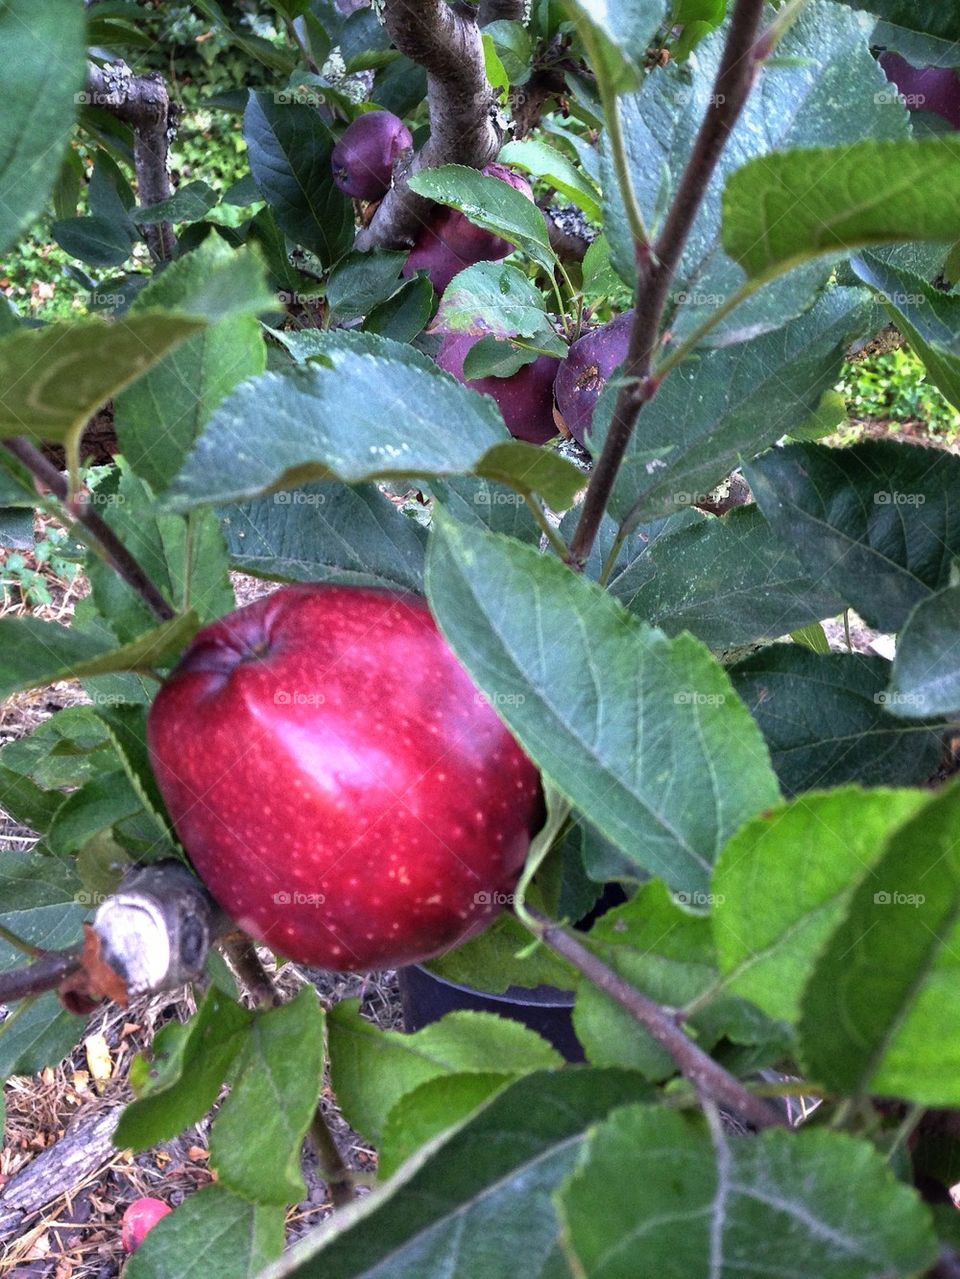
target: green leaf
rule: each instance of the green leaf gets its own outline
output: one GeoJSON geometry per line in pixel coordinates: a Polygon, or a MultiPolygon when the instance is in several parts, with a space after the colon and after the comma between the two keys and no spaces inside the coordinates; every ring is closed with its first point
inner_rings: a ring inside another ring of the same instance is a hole
{"type": "Polygon", "coordinates": [[[502,262],[478,262],[459,273],[445,291],[431,331],[488,334],[503,338],[512,337],[533,338],[548,331],[552,332],[541,293],[518,268],[502,262]]]}
{"type": "Polygon", "coordinates": [[[39,5],[32,0],[6,0],[0,9],[0,46],[4,54],[4,75],[0,98],[0,252],[6,252],[22,229],[41,211],[54,184],[75,119],[78,99],[86,77],[86,38],[84,9],[72,0],[50,0],[39,5]]]}
{"type": "MultiPolygon", "coordinates": [[[[35,853],[3,851],[0,855],[0,925],[26,942],[41,949],[56,950],[77,944],[81,939],[81,923],[87,913],[87,903],[80,900],[82,887],[71,864],[35,853]]],[[[26,961],[23,953],[0,938],[0,972],[23,965],[26,961]]]]}
{"type": "Polygon", "coordinates": [[[725,990],[750,1000],[772,1017],[796,1022],[802,993],[819,954],[843,917],[858,883],[876,881],[870,869],[881,858],[887,839],[930,799],[923,791],[862,790],[848,787],[827,792],[810,794],[758,816],[736,833],[722,852],[713,875],[713,933],[725,990]]]}
{"type": "Polygon", "coordinates": [[[521,368],[535,361],[537,357],[536,351],[521,347],[509,341],[505,342],[491,335],[486,335],[474,343],[467,352],[463,364],[463,378],[468,381],[491,376],[500,377],[510,377],[521,368]]]}
{"type": "Polygon", "coordinates": [[[874,440],[844,450],[815,445],[793,445],[772,450],[744,468],[757,502],[776,534],[794,548],[810,574],[841,595],[870,625],[884,631],[898,631],[914,606],[948,584],[952,559],[960,553],[960,509],[954,499],[960,483],[960,459],[944,451],[874,440]]]}
{"type": "Polygon", "coordinates": [[[756,506],[734,509],[721,519],[708,516],[648,546],[641,543],[639,556],[619,566],[610,579],[610,591],[632,612],[672,635],[687,630],[715,650],[778,636],[843,610],[842,597],[819,586],[803,569],[794,551],[776,539],[756,506]]]}
{"type": "Polygon", "coordinates": [[[458,522],[505,534],[518,540],[539,546],[542,532],[524,498],[519,494],[487,481],[470,477],[431,482],[428,490],[458,522]]]}
{"type": "Polygon", "coordinates": [[[905,271],[898,271],[872,255],[867,254],[852,260],[851,266],[858,278],[878,293],[895,323],[910,343],[911,349],[922,359],[927,372],[949,401],[956,407],[960,407],[960,297],[940,291],[918,276],[905,271]]]}
{"type": "Polygon", "coordinates": [[[885,700],[892,714],[902,718],[926,717],[941,714],[954,718],[960,706],[960,655],[957,650],[957,637],[960,632],[960,586],[952,585],[920,603],[910,615],[899,637],[890,688],[885,700]]]}
{"type": "Polygon", "coordinates": [[[55,324],[42,329],[21,329],[0,341],[0,436],[25,435],[41,441],[59,441],[82,429],[96,410],[159,362],[166,353],[204,326],[202,320],[187,316],[151,314],[118,319],[110,325],[96,318],[55,324]]]}
{"type": "Polygon", "coordinates": [[[639,864],[679,889],[703,889],[716,853],[736,827],[779,794],[762,738],[723,672],[700,643],[685,635],[673,640],[637,621],[595,584],[573,575],[565,566],[509,539],[458,526],[438,511],[428,555],[427,590],[434,615],[457,654],[481,689],[497,697],[498,711],[531,756],[581,814],[639,864]]]}
{"type": "Polygon", "coordinates": [[[502,149],[498,157],[499,162],[521,170],[536,178],[544,181],[585,212],[588,217],[597,222],[602,221],[602,211],[599,192],[593,183],[558,149],[540,141],[527,139],[508,143],[502,149]]]}
{"type": "Polygon", "coordinates": [[[858,783],[866,786],[924,784],[935,774],[942,754],[942,725],[911,725],[900,720],[901,707],[887,689],[891,666],[884,658],[842,653],[819,654],[796,645],[778,644],[762,650],[730,669],[730,679],[756,719],[771,751],[773,764],[784,792],[789,795],[821,787],[858,783]]]}
{"type": "Polygon", "coordinates": [[[519,1258],[525,1274],[547,1275],[549,1260],[559,1265],[559,1226],[552,1196],[565,1175],[572,1170],[586,1130],[615,1107],[645,1097],[646,1085],[631,1072],[569,1069],[539,1072],[515,1082],[494,1097],[467,1123],[413,1157],[388,1184],[337,1215],[328,1228],[297,1245],[261,1279],[326,1279],[379,1272],[393,1279],[439,1279],[455,1275],[508,1279],[517,1274],[519,1258]]]}
{"type": "Polygon", "coordinates": [[[960,812],[960,788],[955,784],[941,792],[893,834],[882,857],[857,888],[845,917],[822,950],[803,996],[800,1029],[804,1060],[815,1080],[844,1095],[867,1093],[896,1097],[926,1105],[954,1107],[960,1102],[960,1041],[953,1031],[960,1022],[960,855],[956,837],[960,812]]]}
{"type": "Polygon", "coordinates": [[[782,271],[816,257],[901,241],[954,242],[960,230],[960,138],[948,134],[919,140],[887,141],[868,140],[833,147],[817,146],[771,154],[744,164],[728,181],[723,200],[723,240],[725,249],[753,279],[782,271]]]}
{"type": "Polygon", "coordinates": [[[113,1138],[115,1147],[141,1150],[177,1136],[204,1116],[217,1100],[221,1087],[249,1032],[251,1014],[213,987],[208,992],[194,1017],[188,1023],[170,1022],[157,1033],[148,1056],[139,1055],[131,1066],[130,1077],[137,1099],[124,1109],[113,1138]]]}
{"type": "Polygon", "coordinates": [[[244,119],[244,131],[253,178],[280,226],[292,240],[313,252],[324,266],[332,264],[350,248],[354,233],[353,204],[334,186],[331,162],[334,137],[315,109],[301,105],[279,104],[272,93],[251,91],[244,119]]]}
{"type": "Polygon", "coordinates": [[[192,223],[201,221],[220,201],[218,193],[204,181],[194,181],[187,184],[177,190],[171,197],[151,206],[139,208],[134,212],[135,221],[140,225],[152,225],[167,221],[174,223],[192,223]]]}
{"type": "Polygon", "coordinates": [[[100,267],[120,266],[131,256],[136,237],[132,232],[127,221],[114,221],[101,216],[87,216],[66,219],[54,223],[50,231],[58,245],[69,255],[91,266],[100,267]]]}
{"type": "Polygon", "coordinates": [[[249,251],[233,252],[219,238],[210,237],[197,250],[172,264],[139,294],[130,315],[157,308],[189,311],[202,301],[210,308],[216,295],[222,300],[224,314],[164,357],[153,369],[117,398],[114,417],[122,450],[134,471],[161,493],[176,474],[211,413],[240,381],[263,372],[266,367],[266,348],[254,313],[268,297],[261,267],[249,251]],[[230,299],[230,290],[237,289],[236,299],[230,299]],[[229,305],[228,299],[236,301],[237,309],[229,305]]]}
{"type": "Polygon", "coordinates": [[[498,178],[486,176],[475,169],[459,165],[446,165],[435,169],[421,170],[410,178],[408,184],[416,193],[460,211],[475,225],[492,232],[524,251],[531,259],[550,274],[557,268],[557,258],[550,246],[546,222],[542,213],[526,196],[498,178]]]}
{"type": "Polygon", "coordinates": [[[551,450],[517,440],[512,440],[489,448],[474,468],[477,476],[499,482],[521,493],[539,494],[553,510],[562,511],[571,506],[577,493],[584,487],[584,474],[577,466],[551,450]]]}
{"type": "MultiPolygon", "coordinates": [[[[404,252],[376,248],[368,252],[354,252],[341,259],[330,275],[326,289],[326,297],[332,320],[350,320],[365,316],[380,303],[393,296],[401,284],[400,273],[407,256],[404,252]]],[[[299,335],[295,332],[284,336],[295,338],[299,335]]]]}
{"type": "Polygon", "coordinates": [[[477,1073],[445,1074],[429,1080],[404,1094],[389,1111],[378,1152],[378,1178],[387,1180],[422,1146],[447,1130],[459,1126],[487,1100],[513,1081],[514,1076],[506,1073],[477,1073]]]}
{"type": "Polygon", "coordinates": [[[422,591],[426,532],[420,524],[400,513],[397,506],[372,485],[349,487],[335,481],[280,492],[247,504],[229,507],[221,514],[233,566],[245,572],[286,581],[325,581],[422,591]]]}
{"type": "MultiPolygon", "coordinates": [[[[808,313],[774,332],[736,348],[706,351],[672,371],[642,414],[616,482],[610,512],[619,519],[640,503],[633,517],[647,520],[676,511],[698,495],[707,494],[745,459],[753,456],[801,423],[806,422],[839,376],[850,339],[862,332],[869,318],[863,290],[830,289],[808,313]]],[[[603,405],[602,399],[595,418],[594,435],[603,405]]],[[[590,438],[594,451],[600,441],[590,438]]]]}
{"type": "Polygon", "coordinates": [[[559,1204],[565,1225],[564,1236],[577,1273],[601,1279],[634,1279],[639,1234],[644,1267],[661,1279],[723,1273],[780,1279],[785,1255],[802,1261],[803,1272],[824,1279],[910,1279],[930,1265],[939,1252],[928,1210],[912,1187],[896,1182],[881,1154],[868,1142],[830,1131],[769,1129],[757,1134],[733,1135],[719,1126],[710,1133],[702,1119],[661,1107],[635,1105],[620,1110],[590,1131],[576,1171],[561,1189],[559,1204]]]}
{"type": "Polygon", "coordinates": [[[638,69],[654,36],[666,17],[666,0],[626,0],[615,5],[587,3],[583,0],[565,0],[565,7],[573,19],[587,48],[596,73],[608,79],[613,90],[619,92],[636,84],[638,77],[638,69]]]}
{"type": "Polygon", "coordinates": [[[497,51],[511,84],[521,83],[529,74],[532,51],[532,39],[523,22],[510,20],[498,20],[485,24],[484,34],[490,36],[497,51]]]}
{"type": "Polygon", "coordinates": [[[410,342],[423,330],[433,313],[435,304],[435,293],[432,285],[427,277],[418,277],[405,282],[393,296],[380,303],[369,312],[363,325],[364,331],[378,334],[398,342],[410,342]]]}
{"type": "MultiPolygon", "coordinates": [[[[876,99],[890,85],[870,52],[861,17],[825,0],[810,0],[778,45],[777,54],[758,73],[759,82],[747,100],[705,194],[673,280],[667,326],[675,338],[686,336],[745,284],[747,275],[720,237],[728,234],[723,204],[724,184],[739,182],[738,197],[752,200],[755,213],[761,218],[763,179],[749,189],[735,174],[749,161],[762,174],[786,149],[834,146],[840,149],[861,144],[864,138],[907,139],[910,128],[908,113],[899,103],[876,99]]],[[[711,99],[729,24],[702,41],[688,65],[653,69],[639,92],[621,99],[621,113],[633,183],[649,227],[659,228],[690,154],[698,128],[711,99]]],[[[832,264],[817,260],[762,288],[717,325],[705,341],[718,345],[742,341],[779,328],[808,308],[829,277],[832,264]]],[[[605,225],[616,270],[632,288],[637,269],[632,238],[613,172],[609,142],[602,143],[605,225]]],[[[790,234],[786,222],[777,227],[778,235],[790,234]]]]}
{"type": "Polygon", "coordinates": [[[5,812],[17,822],[37,832],[47,831],[64,799],[63,792],[42,789],[29,778],[0,765],[0,802],[5,812]]]}
{"type": "Polygon", "coordinates": [[[54,854],[65,858],[76,853],[94,836],[112,827],[115,823],[140,811],[140,799],[121,772],[104,773],[72,793],[61,805],[54,821],[47,831],[46,844],[54,854]]]}
{"type": "Polygon", "coordinates": [[[0,618],[0,696],[6,697],[16,690],[46,685],[61,679],[103,674],[116,671],[149,670],[182,649],[198,627],[195,615],[187,614],[161,624],[127,644],[117,648],[116,643],[82,634],[75,630],[31,617],[0,618]]]}
{"type": "Polygon", "coordinates": [[[280,373],[269,372],[242,384],[213,414],[173,487],[172,498],[182,507],[254,497],[267,490],[335,477],[352,484],[378,478],[471,473],[488,449],[508,438],[494,401],[461,385],[412,348],[368,333],[328,333],[320,360],[280,373]],[[384,432],[387,423],[396,423],[396,434],[384,432]],[[265,422],[263,403],[272,405],[265,422]]]}
{"type": "Polygon", "coordinates": [[[97,710],[129,780],[145,808],[160,831],[165,832],[169,841],[174,845],[173,852],[178,848],[170,821],[150,764],[146,743],[146,707],[133,705],[100,706],[97,710]]]}
{"type": "Polygon", "coordinates": [[[257,1279],[265,1265],[282,1252],[284,1240],[284,1211],[276,1205],[253,1204],[217,1185],[209,1185],[188,1196],[174,1212],[157,1223],[125,1266],[125,1279],[191,1279],[257,1279]]]}
{"type": "Polygon", "coordinates": [[[375,1142],[381,1137],[388,1116],[399,1099],[428,1080],[456,1074],[471,1073],[521,1075],[562,1064],[557,1051],[533,1031],[518,1022],[486,1013],[458,1011],[412,1034],[381,1030],[359,1015],[359,1001],[347,1000],[335,1005],[328,1015],[329,1048],[333,1086],[345,1117],[359,1131],[375,1142]]]}
{"type": "Polygon", "coordinates": [[[497,917],[492,924],[479,935],[426,963],[429,971],[448,981],[488,993],[502,994],[511,986],[530,988],[541,986],[554,986],[560,991],[572,991],[575,979],[574,973],[567,963],[543,947],[530,948],[530,934],[513,914],[505,912],[497,917]]]}
{"type": "MultiPolygon", "coordinates": [[[[594,925],[585,939],[590,950],[622,977],[659,1003],[679,1008],[701,994],[715,982],[716,972],[709,917],[686,910],[673,899],[664,884],[655,880],[641,887],[631,901],[606,913],[594,925]]],[[[623,1008],[586,979],[578,981],[573,1027],[593,1066],[619,1066],[640,1071],[646,1077],[657,1082],[676,1074],[676,1062],[623,1008]]],[[[691,905],[706,904],[707,897],[702,895],[691,895],[691,905]]]]}
{"type": "MultiPolygon", "coordinates": [[[[960,15],[953,6],[943,4],[938,0],[870,0],[868,11],[881,19],[873,34],[873,42],[881,48],[892,48],[904,55],[916,66],[935,65],[954,67],[958,64],[957,46],[960,41],[960,15]]],[[[862,8],[861,0],[839,0],[857,9],[862,8]]]]}
{"type": "Polygon", "coordinates": [[[229,1095],[220,1108],[210,1134],[211,1163],[224,1187],[255,1202],[283,1204],[301,1200],[307,1192],[300,1169],[301,1147],[317,1105],[323,1084],[324,1020],[315,989],[305,986],[289,1004],[256,1015],[245,1041],[229,1095]]]}

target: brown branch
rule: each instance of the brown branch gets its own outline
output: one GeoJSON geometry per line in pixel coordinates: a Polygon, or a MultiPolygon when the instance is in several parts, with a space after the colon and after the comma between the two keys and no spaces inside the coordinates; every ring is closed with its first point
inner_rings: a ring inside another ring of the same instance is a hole
{"type": "Polygon", "coordinates": [[[570,561],[580,571],[587,562],[621,464],[643,405],[654,396],[659,385],[651,375],[664,313],[674,273],[721,154],[753,86],[756,70],[766,49],[758,38],[765,0],[737,0],[710,102],[660,234],[652,247],[637,245],[638,279],[635,302],[636,314],[626,361],[621,372],[625,382],[618,396],[606,441],[590,481],[570,548],[570,561]]]}
{"type": "MultiPolygon", "coordinates": [[[[163,77],[155,72],[137,77],[123,61],[101,66],[89,65],[86,96],[89,103],[103,108],[131,127],[134,135],[134,158],[140,206],[149,207],[169,198],[173,193],[169,167],[169,150],[175,115],[163,77]]],[[[144,237],[156,262],[171,260],[176,253],[176,241],[172,225],[165,222],[144,227],[144,237]]]]}
{"type": "Polygon", "coordinates": [[[501,131],[496,125],[496,99],[486,77],[481,36],[475,18],[448,5],[444,0],[384,0],[384,22],[396,47],[427,71],[431,137],[413,158],[382,201],[369,226],[358,235],[355,247],[362,251],[377,247],[409,248],[434,212],[434,203],[410,190],[407,179],[422,170],[453,163],[480,169],[495,158],[501,144],[501,131]]]}
{"type": "Polygon", "coordinates": [[[539,925],[539,936],[543,942],[568,962],[595,986],[625,1009],[669,1054],[700,1096],[713,1101],[756,1129],[786,1125],[785,1116],[764,1099],[754,1095],[738,1080],[725,1070],[686,1035],[669,1012],[624,980],[575,937],[528,907],[528,911],[539,925]]]}
{"type": "Polygon", "coordinates": [[[18,437],[3,441],[4,447],[26,467],[34,477],[64,505],[67,515],[81,528],[111,566],[142,598],[160,621],[167,621],[176,616],[176,612],[131,553],[105,521],[91,509],[82,499],[70,500],[67,481],[61,472],[26,438],[18,437]]]}
{"type": "Polygon", "coordinates": [[[28,966],[0,974],[0,1004],[6,1004],[58,988],[63,980],[79,968],[81,953],[80,946],[68,950],[47,952],[28,966]]]}
{"type": "Polygon", "coordinates": [[[236,975],[258,1009],[268,1010],[279,1005],[284,1001],[272,978],[262,964],[253,941],[244,934],[231,934],[221,940],[221,947],[236,975]]]}

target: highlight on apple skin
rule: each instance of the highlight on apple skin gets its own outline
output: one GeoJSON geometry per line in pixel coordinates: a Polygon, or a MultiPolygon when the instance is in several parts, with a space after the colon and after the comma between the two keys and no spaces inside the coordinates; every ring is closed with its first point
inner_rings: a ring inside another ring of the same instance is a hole
{"type": "Polygon", "coordinates": [[[335,185],[351,198],[371,201],[381,199],[390,189],[394,167],[401,154],[412,146],[412,135],[401,119],[389,111],[372,111],[360,115],[349,125],[333,148],[331,159],[335,185]]]}
{"type": "Polygon", "coordinates": [[[490,376],[469,380],[464,377],[464,362],[469,351],[483,335],[445,334],[436,358],[437,364],[466,385],[493,398],[499,407],[507,428],[514,437],[535,444],[543,443],[559,434],[554,418],[554,384],[561,360],[542,354],[533,362],[523,366],[515,373],[507,377],[490,376]]]}
{"type": "Polygon", "coordinates": [[[627,355],[634,314],[632,308],[603,326],[586,333],[571,345],[567,358],[563,362],[557,375],[555,389],[557,408],[570,434],[582,445],[587,446],[597,402],[609,378],[624,361],[627,355]]]}
{"type": "Polygon", "coordinates": [[[290,960],[337,970],[365,971],[408,964],[444,951],[478,933],[507,905],[543,812],[539,774],[453,654],[420,597],[388,590],[327,584],[288,585],[202,629],[154,701],[148,720],[148,744],[154,772],[180,838],[202,880],[232,920],[290,960]]]}

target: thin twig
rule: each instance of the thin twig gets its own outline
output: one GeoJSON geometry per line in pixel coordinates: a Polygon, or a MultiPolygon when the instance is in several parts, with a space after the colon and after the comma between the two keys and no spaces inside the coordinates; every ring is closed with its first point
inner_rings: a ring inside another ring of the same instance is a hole
{"type": "Polygon", "coordinates": [[[80,967],[81,947],[76,947],[65,951],[45,952],[33,963],[28,966],[0,974],[0,1003],[4,1004],[56,989],[64,979],[80,967]]]}
{"type": "Polygon", "coordinates": [[[278,1006],[283,1002],[282,997],[273,980],[264,967],[257,953],[254,943],[247,937],[234,934],[221,939],[221,946],[240,981],[258,1009],[267,1010],[278,1006]]]}
{"type": "Polygon", "coordinates": [[[635,301],[636,314],[623,373],[624,383],[619,393],[607,438],[588,487],[580,518],[570,547],[572,566],[581,570],[586,565],[642,406],[655,395],[660,382],[651,375],[665,308],[674,273],[724,147],[752,88],[758,60],[758,36],[765,0],[737,0],[710,102],[659,237],[652,248],[644,242],[637,243],[638,282],[635,301]]]}
{"type": "Polygon", "coordinates": [[[686,1035],[669,1012],[624,980],[581,942],[545,917],[528,908],[529,915],[535,920],[540,940],[569,963],[595,986],[621,1006],[670,1054],[680,1070],[700,1095],[729,1110],[755,1129],[785,1125],[784,1116],[765,1100],[754,1095],[738,1080],[725,1070],[686,1035]]]}
{"type": "Polygon", "coordinates": [[[566,561],[568,554],[568,549],[556,530],[551,524],[541,503],[531,493],[524,493],[524,500],[538,526],[553,550],[562,561],[566,561]]]}
{"type": "Polygon", "coordinates": [[[351,1173],[344,1160],[318,1103],[309,1131],[318,1157],[323,1178],[327,1185],[334,1208],[342,1207],[354,1200],[355,1194],[353,1181],[351,1173]]]}
{"type": "Polygon", "coordinates": [[[135,558],[106,522],[82,500],[70,500],[67,481],[55,465],[48,460],[38,448],[24,437],[2,441],[5,448],[25,466],[38,481],[48,489],[63,504],[67,516],[88,535],[83,539],[90,543],[125,581],[137,592],[160,621],[167,621],[176,617],[176,611],[166,599],[135,558]]]}

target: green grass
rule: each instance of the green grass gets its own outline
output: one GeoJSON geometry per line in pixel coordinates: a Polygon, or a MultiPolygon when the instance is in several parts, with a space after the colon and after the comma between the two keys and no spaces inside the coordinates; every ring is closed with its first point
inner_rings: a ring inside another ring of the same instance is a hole
{"type": "Polygon", "coordinates": [[[886,421],[893,423],[922,422],[928,434],[952,442],[960,433],[960,414],[930,380],[920,359],[907,347],[846,363],[837,388],[844,397],[850,418],[886,421]]]}

